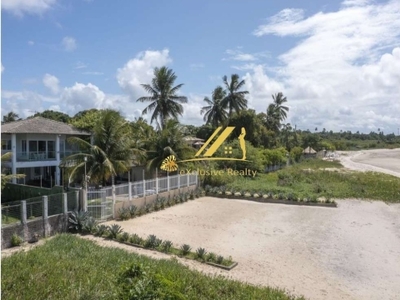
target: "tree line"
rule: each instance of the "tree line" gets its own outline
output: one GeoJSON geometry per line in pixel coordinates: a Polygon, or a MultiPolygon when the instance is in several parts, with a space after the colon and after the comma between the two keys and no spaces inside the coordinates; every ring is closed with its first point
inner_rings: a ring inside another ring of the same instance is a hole
{"type": "MultiPolygon", "coordinates": [[[[93,142],[77,137],[70,138],[69,142],[78,145],[85,152],[72,155],[63,160],[63,166],[69,166],[69,175],[71,180],[82,178],[83,170],[86,164],[89,182],[106,184],[111,178],[112,182],[116,175],[125,172],[133,165],[147,165],[148,170],[158,168],[165,157],[174,153],[179,159],[192,158],[196,150],[185,141],[185,137],[192,136],[206,140],[218,126],[236,126],[236,131],[228,142],[235,146],[241,127],[245,127],[248,152],[256,164],[255,169],[262,169],[262,166],[273,161],[277,163],[284,161],[287,155],[298,158],[305,147],[309,146],[317,150],[343,150],[357,148],[369,148],[391,146],[400,147],[400,138],[392,134],[385,134],[379,130],[368,134],[348,131],[335,133],[324,128],[320,131],[300,130],[285,121],[289,112],[288,101],[281,91],[272,96],[271,102],[266,106],[266,111],[259,113],[247,107],[249,91],[244,90],[245,82],[236,74],[222,77],[222,84],[215,87],[210,96],[204,98],[205,105],[199,113],[203,116],[205,122],[202,126],[184,125],[178,122],[184,111],[183,104],[187,103],[188,98],[178,93],[184,84],[175,84],[177,77],[173,70],[166,67],[155,68],[151,82],[142,84],[143,90],[146,94],[135,101],[149,104],[143,109],[143,115],[150,114],[150,124],[142,117],[129,122],[117,111],[109,109],[92,109],[80,111],[72,117],[65,113],[49,110],[37,113],[28,118],[39,116],[70,124],[76,128],[93,132],[93,142]]],[[[3,124],[20,120],[17,114],[11,112],[3,117],[3,124]]]]}

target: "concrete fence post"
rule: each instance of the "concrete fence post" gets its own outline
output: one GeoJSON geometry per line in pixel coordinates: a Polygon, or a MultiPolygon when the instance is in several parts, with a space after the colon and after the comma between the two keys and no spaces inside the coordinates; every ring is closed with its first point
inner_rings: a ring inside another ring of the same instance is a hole
{"type": "Polygon", "coordinates": [[[80,208],[80,198],[79,191],[75,191],[75,210],[77,210],[77,212],[80,208]]]}
{"type": "Polygon", "coordinates": [[[21,216],[21,223],[23,226],[23,236],[25,241],[29,239],[29,231],[27,223],[27,209],[26,202],[27,201],[23,200],[21,202],[20,218],[21,216]]]}
{"type": "Polygon", "coordinates": [[[181,179],[180,181],[181,176],[178,172],[177,178],[178,182],[178,191],[180,194],[181,183],[181,179]]]}
{"type": "Polygon", "coordinates": [[[132,199],[132,184],[130,181],[128,184],[128,198],[130,202],[132,199]]]}
{"type": "Polygon", "coordinates": [[[42,201],[43,207],[42,205],[43,210],[43,214],[42,212],[43,218],[44,236],[44,237],[48,237],[50,234],[50,228],[48,220],[48,197],[46,196],[42,196],[42,201]]]}
{"type": "Polygon", "coordinates": [[[67,193],[63,193],[62,196],[62,205],[64,217],[63,230],[67,231],[68,225],[68,198],[67,193]]]}
{"type": "Polygon", "coordinates": [[[112,211],[113,219],[117,218],[116,217],[115,207],[116,201],[116,194],[115,185],[112,185],[112,211]]]}
{"type": "Polygon", "coordinates": [[[187,174],[187,187],[191,186],[190,185],[190,177],[188,172],[187,174]]]}
{"type": "Polygon", "coordinates": [[[63,207],[62,205],[63,209],[63,214],[66,215],[68,214],[68,202],[67,193],[63,193],[62,203],[63,207]]]}
{"type": "Polygon", "coordinates": [[[27,224],[27,211],[26,202],[27,201],[23,200],[21,202],[21,212],[20,210],[21,216],[21,222],[24,226],[25,225],[27,224]]]}
{"type": "Polygon", "coordinates": [[[156,180],[155,178],[156,182],[156,194],[158,194],[159,186],[159,181],[157,169],[156,170],[156,180]]]}

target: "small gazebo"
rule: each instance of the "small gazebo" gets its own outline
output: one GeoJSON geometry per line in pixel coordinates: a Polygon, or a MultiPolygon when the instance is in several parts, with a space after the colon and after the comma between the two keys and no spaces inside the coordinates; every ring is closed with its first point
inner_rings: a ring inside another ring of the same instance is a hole
{"type": "Polygon", "coordinates": [[[315,157],[317,153],[312,147],[308,146],[308,147],[304,149],[303,153],[305,157],[315,157]]]}

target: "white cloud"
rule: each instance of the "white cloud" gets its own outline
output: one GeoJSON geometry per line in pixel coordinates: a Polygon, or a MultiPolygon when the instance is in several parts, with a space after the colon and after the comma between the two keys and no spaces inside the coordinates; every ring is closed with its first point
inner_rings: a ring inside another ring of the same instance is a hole
{"type": "Polygon", "coordinates": [[[11,13],[21,18],[24,14],[33,14],[40,15],[44,13],[54,7],[58,0],[2,0],[1,3],[2,9],[11,13]]]}
{"type": "Polygon", "coordinates": [[[223,58],[223,60],[232,60],[244,62],[253,61],[259,60],[261,58],[270,57],[269,56],[268,52],[261,52],[255,53],[249,54],[251,53],[245,53],[238,49],[242,49],[242,47],[236,47],[238,48],[237,50],[229,49],[224,52],[229,56],[227,58],[223,58]]]}
{"type": "Polygon", "coordinates": [[[88,75],[94,75],[98,76],[103,75],[105,74],[103,72],[91,71],[86,71],[81,74],[88,75]]]}
{"type": "Polygon", "coordinates": [[[67,37],[69,36],[65,37],[64,37],[61,43],[64,48],[65,51],[69,51],[69,52],[73,51],[77,48],[77,44],[75,39],[72,37],[67,37]]]}
{"type": "Polygon", "coordinates": [[[1,62],[1,72],[2,74],[5,69],[3,65],[2,64],[1,62]]]}
{"type": "Polygon", "coordinates": [[[33,46],[34,45],[34,41],[30,40],[29,42],[28,40],[28,45],[33,46]]]}
{"type": "Polygon", "coordinates": [[[153,72],[155,67],[161,67],[170,64],[172,60],[169,55],[169,49],[165,49],[161,51],[155,51],[147,50],[149,51],[140,52],[135,58],[130,60],[121,68],[117,69],[117,77],[118,83],[122,89],[130,95],[134,101],[145,94],[145,92],[141,84],[145,84],[149,83],[153,77],[153,72]]]}
{"type": "Polygon", "coordinates": [[[184,111],[183,115],[179,119],[182,124],[188,125],[188,124],[200,126],[200,125],[204,124],[203,117],[200,113],[202,107],[205,106],[204,97],[207,95],[190,94],[186,97],[188,98],[188,102],[184,104],[183,105],[184,111]]]}
{"type": "Polygon", "coordinates": [[[43,78],[43,84],[54,94],[58,94],[59,92],[59,82],[58,78],[53,75],[49,74],[45,74],[43,78]]]}
{"type": "Polygon", "coordinates": [[[291,107],[290,116],[294,116],[293,121],[303,128],[313,128],[315,123],[322,124],[328,129],[335,129],[367,131],[371,128],[384,128],[395,132],[400,120],[400,1],[389,1],[383,4],[374,4],[369,1],[349,0],[344,2],[338,11],[325,13],[319,12],[306,18],[302,9],[285,9],[269,19],[267,24],[258,27],[254,34],[257,36],[272,35],[284,37],[291,36],[300,39],[288,51],[278,56],[280,62],[274,70],[274,76],[266,76],[264,69],[255,67],[246,76],[246,84],[250,86],[254,104],[266,107],[271,98],[264,99],[262,91],[268,86],[277,88],[274,93],[281,91],[287,96],[291,107]]]}
{"type": "Polygon", "coordinates": [[[87,68],[87,65],[82,62],[78,61],[79,62],[75,63],[74,68],[76,69],[80,69],[87,68]]]}

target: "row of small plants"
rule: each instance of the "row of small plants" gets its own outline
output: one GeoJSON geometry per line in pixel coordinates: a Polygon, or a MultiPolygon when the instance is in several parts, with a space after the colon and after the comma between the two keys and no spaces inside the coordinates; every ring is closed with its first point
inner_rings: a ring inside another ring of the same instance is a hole
{"type": "Polygon", "coordinates": [[[88,212],[82,211],[73,211],[69,218],[69,227],[70,231],[75,233],[90,234],[95,236],[113,240],[123,243],[142,248],[155,250],[161,252],[199,261],[227,269],[230,269],[236,266],[231,257],[225,258],[212,252],[208,252],[203,248],[199,248],[193,251],[190,245],[184,244],[179,247],[174,247],[174,245],[171,241],[160,239],[154,235],[150,235],[146,238],[142,238],[136,234],[130,234],[123,231],[121,226],[117,224],[113,224],[109,226],[102,224],[98,224],[88,212]]]}
{"type": "Polygon", "coordinates": [[[335,201],[330,199],[329,197],[325,198],[318,198],[314,195],[310,196],[302,197],[294,193],[275,193],[268,191],[262,191],[264,190],[256,191],[246,190],[236,191],[232,189],[226,188],[225,186],[213,187],[208,185],[204,188],[207,195],[211,195],[232,196],[244,198],[259,198],[260,201],[267,200],[267,199],[282,200],[297,202],[310,203],[319,203],[336,204],[335,201]]]}
{"type": "Polygon", "coordinates": [[[128,206],[130,207],[120,208],[118,212],[120,220],[127,220],[139,216],[156,211],[162,210],[169,207],[182,203],[198,198],[202,195],[203,191],[201,188],[197,188],[189,192],[181,193],[170,198],[162,197],[157,196],[156,200],[151,204],[146,204],[139,209],[134,205],[128,206]]]}

